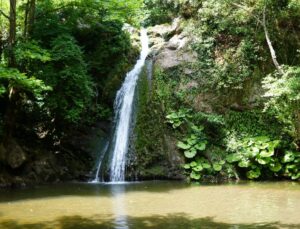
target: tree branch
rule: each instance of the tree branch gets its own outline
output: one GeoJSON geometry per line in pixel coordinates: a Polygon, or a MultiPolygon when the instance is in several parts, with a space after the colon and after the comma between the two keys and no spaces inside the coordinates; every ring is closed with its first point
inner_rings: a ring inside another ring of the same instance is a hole
{"type": "Polygon", "coordinates": [[[9,20],[10,19],[8,15],[6,15],[0,8],[0,14],[2,15],[9,20]]]}
{"type": "MultiPolygon", "coordinates": [[[[284,73],[279,63],[278,64],[276,53],[271,41],[268,30],[266,24],[266,4],[264,5],[263,14],[263,20],[261,20],[258,16],[254,15],[253,15],[257,21],[262,26],[264,30],[265,36],[268,46],[271,56],[273,62],[276,68],[281,75],[285,74],[284,73]]],[[[252,13],[252,12],[247,6],[236,3],[234,3],[230,2],[230,4],[234,6],[244,10],[250,13],[252,13]]]]}
{"type": "Polygon", "coordinates": [[[266,40],[271,54],[272,60],[276,68],[281,75],[285,74],[284,73],[279,63],[278,64],[276,53],[273,47],[272,43],[270,39],[269,33],[266,24],[266,5],[264,6],[263,15],[263,26],[266,40]]]}

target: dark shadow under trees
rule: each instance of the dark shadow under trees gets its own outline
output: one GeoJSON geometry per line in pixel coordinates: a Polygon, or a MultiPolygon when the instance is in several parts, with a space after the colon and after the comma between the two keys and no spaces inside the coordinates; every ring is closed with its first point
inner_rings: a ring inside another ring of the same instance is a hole
{"type": "Polygon", "coordinates": [[[55,221],[51,222],[46,222],[34,224],[21,224],[15,221],[8,221],[0,223],[0,227],[4,229],[48,229],[52,228],[67,229],[90,229],[113,228],[129,228],[133,229],[152,228],[161,228],[165,229],[178,228],[213,228],[226,229],[233,228],[238,229],[242,228],[243,229],[262,228],[266,229],[289,228],[300,228],[300,224],[282,224],[278,222],[270,222],[255,224],[232,224],[217,222],[211,217],[191,219],[188,215],[182,214],[174,214],[166,216],[157,216],[155,215],[147,217],[128,217],[124,216],[127,222],[122,225],[113,223],[116,222],[113,218],[110,220],[102,220],[100,216],[95,216],[91,218],[86,218],[78,216],[66,217],[59,218],[55,221]]]}

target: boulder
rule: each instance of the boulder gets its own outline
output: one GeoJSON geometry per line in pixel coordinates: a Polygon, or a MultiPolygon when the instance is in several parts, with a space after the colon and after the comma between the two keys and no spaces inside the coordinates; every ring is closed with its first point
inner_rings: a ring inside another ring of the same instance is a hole
{"type": "Polygon", "coordinates": [[[189,40],[189,39],[181,34],[177,35],[177,34],[173,36],[168,42],[166,46],[166,48],[174,50],[183,48],[184,47],[185,47],[189,40]]]}
{"type": "Polygon", "coordinates": [[[180,65],[184,63],[192,63],[196,62],[197,58],[197,54],[194,52],[188,51],[180,52],[177,50],[173,50],[166,48],[157,55],[156,60],[156,64],[161,67],[161,68],[166,69],[172,68],[180,65]]]}
{"type": "Polygon", "coordinates": [[[153,27],[149,28],[149,34],[151,51],[151,55],[154,59],[157,65],[164,69],[172,68],[180,65],[184,63],[194,63],[197,59],[197,53],[187,48],[190,41],[189,35],[182,31],[180,24],[180,18],[175,18],[172,24],[157,25],[153,27]]]}
{"type": "Polygon", "coordinates": [[[24,164],[24,163],[27,159],[26,153],[25,153],[16,141],[12,140],[10,140],[10,141],[7,148],[7,152],[6,159],[7,163],[10,167],[14,169],[18,168],[22,165],[24,164]]]}
{"type": "Polygon", "coordinates": [[[172,23],[173,24],[163,24],[154,26],[150,28],[149,28],[148,32],[150,37],[161,37],[167,40],[174,35],[181,32],[180,23],[181,18],[175,18],[172,23]]]}

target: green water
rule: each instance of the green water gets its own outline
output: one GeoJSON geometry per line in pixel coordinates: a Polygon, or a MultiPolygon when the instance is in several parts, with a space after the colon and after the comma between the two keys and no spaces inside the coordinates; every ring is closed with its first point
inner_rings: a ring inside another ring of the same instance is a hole
{"type": "Polygon", "coordinates": [[[219,185],[208,185],[194,186],[179,182],[148,182],[121,184],[116,185],[108,184],[81,184],[77,183],[47,186],[29,189],[0,192],[0,228],[7,229],[23,228],[34,229],[52,229],[123,228],[159,228],[163,229],[174,228],[292,228],[300,228],[300,184],[289,182],[263,183],[246,183],[219,185]]]}

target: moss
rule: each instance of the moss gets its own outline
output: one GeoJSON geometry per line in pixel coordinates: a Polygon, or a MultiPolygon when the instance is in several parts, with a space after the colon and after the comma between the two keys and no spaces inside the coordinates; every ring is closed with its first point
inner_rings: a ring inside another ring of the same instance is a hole
{"type": "Polygon", "coordinates": [[[137,90],[137,110],[136,123],[134,131],[135,134],[134,139],[134,146],[135,158],[130,169],[136,172],[138,177],[147,178],[171,178],[177,176],[178,170],[172,168],[178,166],[181,164],[172,165],[169,155],[177,152],[170,152],[169,142],[166,141],[166,135],[173,135],[169,131],[166,123],[165,122],[165,106],[169,101],[164,93],[169,94],[168,90],[163,89],[166,85],[161,81],[159,76],[155,73],[153,82],[148,82],[146,67],[139,79],[137,90]]]}
{"type": "Polygon", "coordinates": [[[102,87],[103,89],[102,100],[107,102],[111,104],[113,103],[116,93],[121,86],[122,83],[125,77],[127,72],[132,68],[136,61],[139,55],[139,51],[137,47],[132,47],[132,48],[128,55],[113,68],[107,77],[106,77],[102,87]]]}

